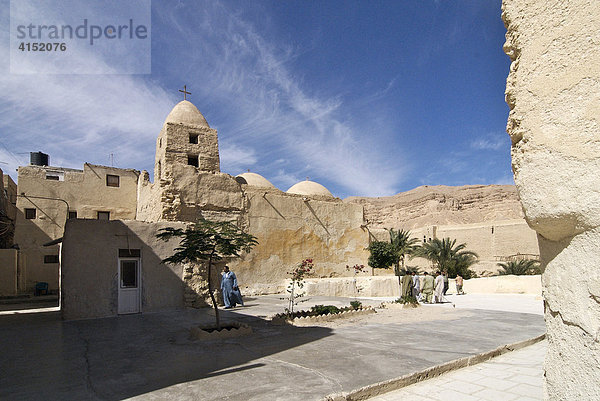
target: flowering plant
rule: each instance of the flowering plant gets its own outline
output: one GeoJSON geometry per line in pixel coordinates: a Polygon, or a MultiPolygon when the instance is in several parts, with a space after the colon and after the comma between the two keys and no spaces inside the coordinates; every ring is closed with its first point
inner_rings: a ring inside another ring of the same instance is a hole
{"type": "Polygon", "coordinates": [[[346,270],[348,270],[352,269],[353,271],[354,276],[353,283],[354,281],[355,297],[355,301],[353,302],[358,302],[356,298],[357,298],[361,288],[359,288],[357,284],[356,275],[362,272],[366,271],[366,269],[364,265],[360,265],[356,264],[355,265],[351,267],[348,265],[346,265],[346,270]]]}
{"type": "Polygon", "coordinates": [[[299,303],[295,300],[303,296],[303,294],[295,294],[296,288],[302,289],[304,285],[304,278],[309,275],[311,271],[314,267],[313,260],[310,258],[305,259],[299,264],[290,272],[287,273],[291,275],[291,282],[288,286],[287,291],[290,295],[288,301],[288,308],[286,308],[286,313],[293,315],[294,311],[294,306],[299,303]]]}
{"type": "Polygon", "coordinates": [[[359,265],[357,264],[351,267],[347,265],[346,266],[346,270],[354,269],[354,275],[366,271],[366,269],[364,265],[359,265]]]}

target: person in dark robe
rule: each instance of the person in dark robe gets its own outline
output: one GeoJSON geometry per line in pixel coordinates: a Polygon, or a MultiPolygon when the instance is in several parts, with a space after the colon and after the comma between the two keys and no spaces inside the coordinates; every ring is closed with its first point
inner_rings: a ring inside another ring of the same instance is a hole
{"type": "Polygon", "coordinates": [[[402,278],[401,282],[402,286],[402,292],[401,296],[404,297],[408,297],[412,296],[412,292],[413,286],[412,276],[409,274],[405,274],[402,278]]]}
{"type": "Polygon", "coordinates": [[[223,300],[225,305],[225,309],[229,309],[236,306],[236,304],[244,305],[242,298],[241,293],[238,286],[237,278],[234,272],[230,271],[228,266],[225,266],[222,274],[221,281],[221,291],[223,296],[223,300]]]}

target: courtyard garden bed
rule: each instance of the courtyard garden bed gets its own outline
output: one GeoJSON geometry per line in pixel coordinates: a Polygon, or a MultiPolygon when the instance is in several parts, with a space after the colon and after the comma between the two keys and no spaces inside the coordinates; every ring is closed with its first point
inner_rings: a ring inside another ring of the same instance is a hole
{"type": "Polygon", "coordinates": [[[371,307],[352,307],[354,306],[339,308],[332,305],[316,305],[309,310],[305,310],[292,313],[281,313],[272,317],[271,322],[272,324],[281,325],[287,324],[296,325],[308,325],[320,322],[327,322],[329,321],[376,313],[375,309],[371,307]]]}

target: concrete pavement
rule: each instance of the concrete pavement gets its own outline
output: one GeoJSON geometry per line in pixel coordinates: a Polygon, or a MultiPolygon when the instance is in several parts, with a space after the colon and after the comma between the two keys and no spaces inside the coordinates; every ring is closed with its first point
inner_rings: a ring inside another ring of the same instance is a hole
{"type": "MultiPolygon", "coordinates": [[[[129,398],[143,399],[216,400],[318,400],[332,393],[349,392],[367,385],[391,379],[467,356],[475,355],[503,345],[532,338],[545,332],[543,318],[538,314],[462,308],[458,302],[455,309],[450,304],[425,306],[425,308],[448,308],[446,319],[409,323],[374,323],[367,320],[337,327],[307,327],[273,326],[264,318],[282,311],[286,302],[276,295],[246,299],[247,307],[222,312],[224,320],[244,321],[254,328],[252,336],[204,342],[189,340],[189,328],[194,324],[211,323],[210,309],[176,311],[90,320],[62,322],[57,312],[1,315],[0,320],[0,399],[40,399],[117,400],[129,398]]],[[[302,308],[317,304],[349,305],[350,298],[312,297],[302,308]]],[[[534,305],[542,301],[505,296],[501,302],[534,305]]],[[[462,302],[477,302],[475,295],[466,295],[462,302]]],[[[382,299],[370,299],[363,302],[377,304],[382,299]]]]}
{"type": "Polygon", "coordinates": [[[464,368],[430,379],[378,396],[369,398],[369,401],[449,401],[455,400],[466,401],[484,400],[489,401],[539,401],[543,399],[543,371],[542,366],[547,346],[547,341],[542,341],[528,347],[502,355],[482,363],[464,368]]]}

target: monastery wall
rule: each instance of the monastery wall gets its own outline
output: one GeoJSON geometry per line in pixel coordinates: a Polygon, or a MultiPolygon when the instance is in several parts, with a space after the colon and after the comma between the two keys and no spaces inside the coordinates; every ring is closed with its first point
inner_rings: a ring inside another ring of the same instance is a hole
{"type": "Polygon", "coordinates": [[[137,204],[136,219],[141,221],[152,222],[160,221],[162,209],[160,183],[155,180],[155,183],[150,182],[149,173],[145,170],[140,173],[137,190],[137,204]]]}
{"type": "Polygon", "coordinates": [[[99,219],[99,213],[108,212],[109,219],[135,219],[136,213],[138,171],[93,165],[85,163],[83,171],[79,170],[44,166],[28,166],[18,167],[18,186],[17,211],[14,242],[19,246],[21,254],[26,261],[26,276],[23,290],[32,290],[37,281],[47,281],[51,290],[58,290],[58,260],[46,258],[58,256],[58,245],[43,248],[43,244],[61,237],[68,217],[68,212],[75,213],[78,219],[99,219]],[[115,181],[110,181],[112,186],[107,185],[111,175],[115,181]]]}
{"type": "Polygon", "coordinates": [[[250,253],[229,263],[243,289],[248,293],[269,293],[285,291],[283,282],[289,277],[288,273],[305,258],[312,258],[315,265],[314,277],[335,277],[352,275],[354,273],[346,269],[346,265],[362,264],[367,266],[368,252],[365,248],[368,244],[368,232],[360,226],[363,224],[363,210],[359,205],[347,204],[336,198],[287,194],[275,189],[260,188],[244,185],[245,196],[247,200],[244,218],[248,225],[248,232],[256,236],[259,243],[250,253]]]}
{"type": "Polygon", "coordinates": [[[165,179],[164,185],[162,189],[162,220],[171,221],[185,221],[192,222],[196,221],[201,217],[214,221],[240,221],[240,216],[244,208],[244,199],[240,184],[231,176],[226,173],[197,171],[195,167],[181,164],[175,164],[170,167],[170,179],[165,179]]]}
{"type": "Polygon", "coordinates": [[[600,339],[600,277],[598,273],[598,256],[600,252],[600,162],[600,136],[599,132],[600,96],[600,3],[593,0],[576,0],[565,2],[543,2],[531,0],[503,0],[503,18],[507,29],[505,51],[512,61],[506,89],[506,100],[510,108],[507,129],[512,141],[512,161],[515,180],[529,225],[539,233],[541,261],[547,267],[542,277],[548,345],[544,368],[545,400],[600,400],[600,339]]]}

